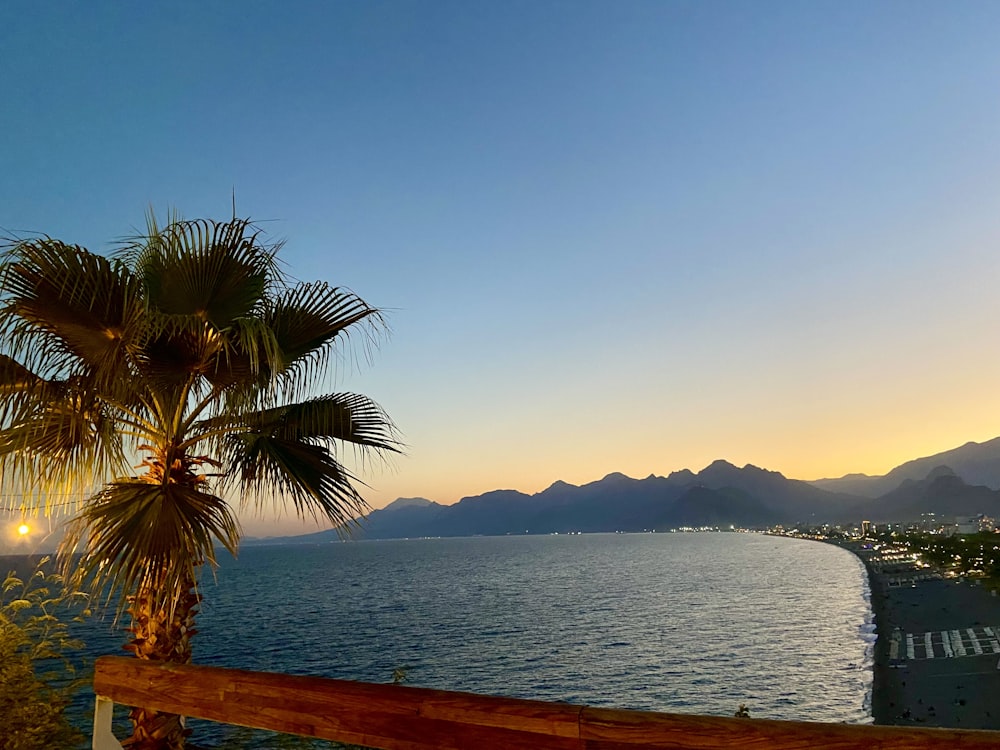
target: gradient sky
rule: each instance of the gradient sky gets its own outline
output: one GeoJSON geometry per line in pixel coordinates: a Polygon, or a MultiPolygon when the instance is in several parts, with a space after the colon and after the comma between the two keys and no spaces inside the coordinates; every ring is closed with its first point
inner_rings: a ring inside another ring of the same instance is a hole
{"type": "MultiPolygon", "coordinates": [[[[1000,293],[1000,4],[993,2],[547,2],[183,2],[141,4],[7,0],[0,9],[0,230],[44,233],[100,251],[143,224],[146,207],[223,219],[236,207],[288,242],[283,255],[294,276],[343,284],[390,313],[392,332],[368,363],[360,352],[344,357],[337,381],[378,400],[399,425],[409,449],[390,466],[363,467],[375,508],[406,495],[448,503],[501,486],[535,493],[558,479],[581,485],[617,470],[636,477],[702,468],[716,458],[762,466],[803,480],[858,471],[880,475],[904,460],[1000,435],[1000,293]]],[[[246,521],[249,534],[298,529],[246,521]]]]}

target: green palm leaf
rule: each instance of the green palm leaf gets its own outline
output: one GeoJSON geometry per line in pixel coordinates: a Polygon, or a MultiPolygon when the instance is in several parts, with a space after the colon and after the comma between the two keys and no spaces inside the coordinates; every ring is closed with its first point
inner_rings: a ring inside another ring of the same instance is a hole
{"type": "Polygon", "coordinates": [[[364,513],[367,507],[352,483],[358,480],[338,461],[336,450],[337,443],[345,443],[384,454],[399,452],[399,442],[394,425],[380,406],[367,397],[357,394],[336,394],[261,411],[238,419],[222,417],[206,421],[201,427],[210,434],[221,434],[220,447],[225,453],[227,465],[238,467],[238,473],[226,478],[227,483],[237,482],[251,491],[257,502],[277,494],[280,500],[288,500],[298,512],[327,518],[337,527],[364,513]]]}
{"type": "Polygon", "coordinates": [[[4,354],[0,354],[0,392],[7,395],[24,392],[44,385],[44,380],[19,362],[4,354]]]}
{"type": "Polygon", "coordinates": [[[290,404],[259,412],[248,420],[250,428],[259,431],[271,432],[285,439],[301,440],[316,439],[334,439],[385,451],[398,452],[398,442],[392,422],[384,411],[376,402],[360,394],[345,393],[326,395],[300,403],[290,404]]]}
{"type": "Polygon", "coordinates": [[[63,491],[72,486],[92,486],[99,483],[108,473],[117,473],[125,468],[126,462],[121,435],[115,420],[108,418],[105,405],[79,384],[45,382],[23,393],[18,401],[7,400],[8,409],[0,434],[0,463],[4,468],[4,483],[26,487],[41,485],[50,489],[63,491]]]}
{"type": "Polygon", "coordinates": [[[226,338],[227,346],[221,350],[207,376],[217,386],[227,387],[240,381],[266,391],[272,386],[280,388],[285,398],[294,399],[318,382],[329,363],[337,337],[348,336],[355,330],[363,331],[366,345],[375,342],[375,332],[384,325],[380,311],[370,306],[354,294],[322,282],[298,284],[266,303],[267,307],[259,317],[234,320],[226,338]]]}
{"type": "Polygon", "coordinates": [[[341,464],[327,447],[268,435],[248,433],[233,439],[234,448],[230,454],[230,462],[239,473],[235,475],[245,492],[244,502],[251,500],[259,507],[269,500],[276,508],[289,502],[298,515],[327,519],[337,528],[353,521],[367,510],[367,505],[355,486],[359,481],[341,464]]]}
{"type": "Polygon", "coordinates": [[[22,419],[31,409],[30,402],[48,390],[48,382],[14,359],[4,354],[0,354],[0,425],[5,426],[22,419]]]}
{"type": "Polygon", "coordinates": [[[126,348],[133,339],[144,312],[135,279],[124,267],[76,246],[43,238],[16,243],[6,254],[3,269],[3,306],[0,310],[0,329],[4,333],[4,350],[48,378],[84,375],[102,378],[108,382],[121,378],[122,368],[127,362],[126,348]]]}
{"type": "MultiPolygon", "coordinates": [[[[278,272],[274,257],[277,248],[263,246],[258,241],[259,232],[247,219],[225,222],[197,221],[177,221],[157,231],[149,236],[140,238],[141,251],[134,253],[137,274],[144,280],[149,306],[167,314],[196,316],[220,329],[228,326],[236,319],[250,314],[278,279],[278,272]]],[[[121,251],[124,257],[129,257],[131,245],[121,251]]]]}
{"type": "MultiPolygon", "coordinates": [[[[89,577],[94,588],[105,592],[108,597],[120,592],[126,593],[142,589],[151,593],[153,609],[165,608],[196,582],[196,567],[205,562],[215,564],[214,540],[218,539],[230,552],[235,553],[239,536],[238,524],[223,499],[193,487],[177,484],[152,484],[140,481],[121,481],[109,484],[89,501],[86,508],[70,528],[64,543],[64,560],[70,559],[66,553],[84,546],[80,572],[89,577]]],[[[123,596],[119,601],[120,611],[128,605],[123,596]]]]}
{"type": "Polygon", "coordinates": [[[377,326],[382,324],[381,312],[370,306],[354,294],[322,282],[298,284],[277,299],[264,316],[274,333],[283,355],[283,370],[299,363],[305,358],[316,358],[334,338],[343,333],[348,332],[364,320],[377,326]]]}

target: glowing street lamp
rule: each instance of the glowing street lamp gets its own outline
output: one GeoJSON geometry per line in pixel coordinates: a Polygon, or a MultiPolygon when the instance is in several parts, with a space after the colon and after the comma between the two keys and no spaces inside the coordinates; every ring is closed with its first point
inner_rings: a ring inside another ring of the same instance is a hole
{"type": "Polygon", "coordinates": [[[30,531],[30,527],[26,524],[22,523],[17,530],[19,535],[23,536],[27,535],[30,531]]]}

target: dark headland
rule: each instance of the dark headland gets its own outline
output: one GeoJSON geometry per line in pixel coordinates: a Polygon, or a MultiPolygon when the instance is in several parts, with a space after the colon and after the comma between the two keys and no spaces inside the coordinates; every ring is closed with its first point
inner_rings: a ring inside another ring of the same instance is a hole
{"type": "Polygon", "coordinates": [[[875,648],[872,708],[875,724],[1000,730],[1000,598],[974,582],[945,578],[854,542],[843,545],[860,556],[868,569],[877,636],[875,648]]]}

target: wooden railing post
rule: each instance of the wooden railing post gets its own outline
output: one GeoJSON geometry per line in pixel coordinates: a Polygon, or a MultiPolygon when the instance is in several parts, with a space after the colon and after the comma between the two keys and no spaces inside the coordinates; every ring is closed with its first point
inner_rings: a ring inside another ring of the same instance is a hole
{"type": "Polygon", "coordinates": [[[99,695],[96,696],[92,742],[92,750],[123,750],[122,746],[113,733],[112,724],[114,702],[109,698],[99,695]]]}

